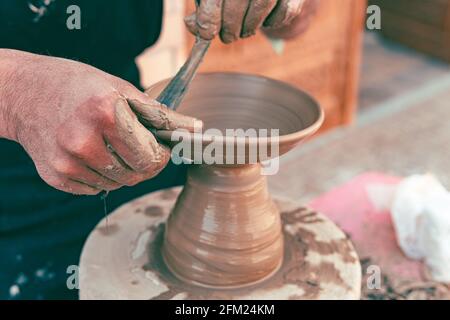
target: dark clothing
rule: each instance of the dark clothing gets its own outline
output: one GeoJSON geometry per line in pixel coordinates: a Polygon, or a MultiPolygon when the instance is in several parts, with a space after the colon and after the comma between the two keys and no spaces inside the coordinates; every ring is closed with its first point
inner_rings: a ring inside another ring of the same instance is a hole
{"type": "MultiPolygon", "coordinates": [[[[18,144],[0,138],[0,298],[53,299],[77,297],[77,291],[67,289],[66,284],[67,277],[66,270],[69,265],[77,265],[84,240],[92,229],[104,215],[103,202],[99,196],[75,196],[61,192],[45,184],[39,177],[31,160],[18,144]]],[[[48,13],[37,22],[32,22],[37,15],[29,9],[27,0],[1,0],[0,5],[0,47],[20,50],[68,58],[84,62],[139,85],[139,75],[134,60],[144,49],[155,43],[160,33],[162,16],[162,0],[54,0],[48,8],[48,13]],[[71,15],[66,12],[68,5],[78,5],[81,10],[81,30],[68,30],[66,20],[71,15]]],[[[106,200],[109,211],[129,200],[151,191],[182,183],[185,170],[172,166],[157,177],[132,188],[124,188],[110,193],[106,200]]],[[[39,5],[42,1],[30,1],[39,5]]]]}

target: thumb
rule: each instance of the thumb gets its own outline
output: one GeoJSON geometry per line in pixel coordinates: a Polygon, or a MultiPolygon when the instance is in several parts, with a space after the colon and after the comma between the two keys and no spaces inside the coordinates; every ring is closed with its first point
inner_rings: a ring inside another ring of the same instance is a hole
{"type": "Polygon", "coordinates": [[[122,95],[126,98],[127,102],[142,124],[161,130],[169,130],[184,129],[193,132],[195,128],[202,128],[203,122],[195,118],[183,115],[168,108],[154,99],[149,97],[148,95],[129,84],[120,87],[119,90],[122,95]]]}
{"type": "Polygon", "coordinates": [[[193,132],[196,127],[197,129],[202,127],[202,122],[195,118],[183,115],[172,110],[161,104],[157,101],[147,97],[144,102],[136,99],[128,99],[128,102],[131,108],[137,115],[140,120],[145,124],[161,130],[169,130],[184,129],[193,132]]]}

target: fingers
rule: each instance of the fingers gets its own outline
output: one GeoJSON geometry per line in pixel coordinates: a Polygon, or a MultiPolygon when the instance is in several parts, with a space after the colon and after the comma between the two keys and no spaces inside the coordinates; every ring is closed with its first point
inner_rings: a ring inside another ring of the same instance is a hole
{"type": "Polygon", "coordinates": [[[195,119],[181,115],[168,109],[130,85],[122,81],[116,80],[117,90],[105,96],[94,96],[86,101],[62,124],[57,128],[56,150],[54,155],[40,166],[43,179],[56,188],[68,192],[79,194],[96,194],[103,190],[114,190],[124,185],[131,186],[155,176],[165,167],[170,159],[170,151],[167,147],[160,145],[152,134],[138,119],[138,113],[143,122],[155,128],[173,130],[179,128],[193,130],[196,124],[195,119]],[[126,97],[133,97],[135,114],[127,102],[126,97]]]}
{"type": "Polygon", "coordinates": [[[59,175],[64,177],[71,181],[77,182],[89,187],[93,189],[99,190],[110,191],[115,190],[121,187],[122,185],[106,177],[98,172],[94,169],[84,165],[74,160],[65,160],[65,165],[61,168],[56,168],[59,175]]]}
{"type": "Polygon", "coordinates": [[[305,0],[202,0],[197,12],[185,18],[185,22],[188,29],[194,34],[208,40],[213,39],[219,32],[221,40],[225,43],[230,43],[239,39],[248,37],[254,35],[263,25],[268,28],[276,29],[288,26],[300,14],[305,0]]]}
{"type": "Polygon", "coordinates": [[[243,30],[242,29],[243,22],[245,18],[250,2],[250,0],[241,0],[237,1],[233,0],[224,0],[223,6],[222,27],[220,34],[221,39],[225,43],[230,43],[239,39],[243,30]]]}
{"type": "Polygon", "coordinates": [[[258,29],[262,26],[265,20],[273,10],[277,4],[277,0],[251,0],[249,7],[246,14],[242,31],[241,37],[245,38],[254,35],[258,29]]]}
{"type": "Polygon", "coordinates": [[[194,128],[202,127],[202,122],[197,119],[183,115],[172,110],[161,104],[136,88],[127,82],[121,81],[119,88],[121,94],[126,98],[129,105],[136,114],[142,123],[147,126],[162,130],[166,130],[185,129],[189,131],[194,131],[194,128]]]}
{"type": "Polygon", "coordinates": [[[196,13],[194,13],[184,18],[184,20],[185,24],[188,29],[193,35],[197,35],[198,33],[197,21],[197,17],[196,13]]]}
{"type": "Polygon", "coordinates": [[[159,144],[153,135],[138,121],[137,117],[130,108],[125,100],[119,99],[115,106],[115,130],[106,132],[106,137],[113,149],[127,165],[132,170],[136,172],[141,173],[147,177],[152,177],[161,171],[167,164],[170,158],[170,152],[159,144]]]}
{"type": "Polygon", "coordinates": [[[74,180],[65,180],[67,181],[61,183],[56,186],[56,189],[69,193],[77,195],[96,195],[98,194],[103,190],[95,188],[85,184],[74,180]]]}
{"type": "Polygon", "coordinates": [[[98,118],[95,122],[101,129],[99,130],[88,125],[80,125],[80,121],[73,121],[65,125],[63,129],[59,131],[57,139],[58,144],[61,150],[54,158],[50,164],[59,175],[68,176],[74,171],[70,166],[72,166],[66,158],[66,153],[70,159],[74,159],[80,163],[96,172],[102,176],[122,185],[126,184],[130,181],[130,177],[133,173],[120,157],[107,148],[107,143],[102,135],[102,131],[108,131],[114,128],[114,119],[111,117],[98,118]]]}
{"type": "Polygon", "coordinates": [[[275,28],[280,28],[285,26],[289,24],[293,19],[299,15],[302,9],[305,0],[279,0],[276,6],[264,23],[264,27],[275,28]]]}
{"type": "Polygon", "coordinates": [[[60,174],[50,167],[45,163],[42,163],[36,162],[36,168],[41,178],[48,184],[56,189],[66,192],[79,195],[95,195],[101,192],[102,190],[92,186],[74,180],[62,174],[60,174]]]}
{"type": "Polygon", "coordinates": [[[108,191],[115,190],[121,187],[121,185],[103,176],[94,170],[86,166],[76,159],[67,154],[62,154],[62,153],[50,162],[51,167],[46,169],[42,170],[42,166],[37,166],[38,171],[42,178],[57,189],[75,194],[86,194],[88,195],[97,194],[103,190],[108,191]]]}
{"type": "Polygon", "coordinates": [[[153,136],[139,121],[124,99],[117,96],[115,99],[100,100],[96,106],[89,104],[85,110],[97,110],[91,113],[93,118],[87,121],[79,121],[78,117],[85,117],[88,112],[78,112],[72,121],[65,123],[58,131],[57,142],[60,150],[47,165],[48,169],[42,171],[44,176],[48,176],[47,171],[57,176],[66,187],[61,187],[59,182],[52,185],[59,189],[83,185],[81,190],[77,189],[77,193],[90,194],[103,190],[114,190],[124,185],[131,186],[155,176],[165,167],[170,158],[170,150],[158,144],[153,136]],[[116,101],[115,105],[110,101],[116,101]]]}
{"type": "Polygon", "coordinates": [[[189,30],[193,30],[196,32],[193,34],[198,34],[202,38],[208,40],[212,40],[219,32],[221,28],[222,10],[223,0],[202,0],[198,9],[196,13],[196,27],[193,27],[192,21],[193,19],[192,17],[188,19],[187,23],[189,30]],[[189,28],[189,24],[191,25],[189,28]]]}
{"type": "Polygon", "coordinates": [[[185,129],[192,132],[197,127],[202,125],[200,120],[180,114],[162,105],[154,100],[148,99],[147,103],[144,103],[136,99],[129,99],[128,102],[131,108],[138,116],[141,121],[146,125],[162,130],[168,130],[185,129]]]}

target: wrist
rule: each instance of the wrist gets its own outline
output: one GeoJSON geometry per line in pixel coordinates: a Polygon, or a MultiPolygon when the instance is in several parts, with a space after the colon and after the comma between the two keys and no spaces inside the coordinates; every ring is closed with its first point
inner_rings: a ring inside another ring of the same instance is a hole
{"type": "Polygon", "coordinates": [[[15,78],[18,77],[14,74],[18,66],[16,54],[12,50],[0,49],[0,126],[0,137],[12,140],[17,141],[16,124],[15,117],[16,119],[14,104],[14,95],[16,95],[17,87],[15,84],[15,78]]]}
{"type": "Polygon", "coordinates": [[[26,52],[7,49],[0,49],[0,137],[19,142],[22,127],[23,130],[22,122],[26,121],[26,107],[36,103],[36,91],[34,87],[39,83],[36,79],[36,75],[33,71],[33,66],[40,61],[40,56],[26,52]]]}

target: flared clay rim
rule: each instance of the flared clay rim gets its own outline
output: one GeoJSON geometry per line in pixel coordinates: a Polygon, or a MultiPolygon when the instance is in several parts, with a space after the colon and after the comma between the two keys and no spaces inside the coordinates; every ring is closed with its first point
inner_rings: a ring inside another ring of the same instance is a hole
{"type": "MultiPolygon", "coordinates": [[[[290,84],[274,79],[263,76],[233,72],[204,72],[196,75],[196,79],[206,77],[229,77],[237,79],[242,78],[248,79],[253,81],[268,82],[281,87],[285,89],[302,95],[311,101],[310,106],[316,109],[316,120],[309,126],[301,130],[291,133],[279,136],[278,139],[279,144],[295,142],[313,134],[320,128],[324,121],[324,111],[314,97],[306,91],[299,89],[290,84]]],[[[206,134],[202,133],[203,134],[186,133],[183,137],[188,139],[189,141],[205,143],[209,143],[214,140],[219,142],[241,144],[260,144],[259,137],[218,136],[206,134]]],[[[158,137],[165,139],[171,135],[174,131],[172,130],[158,130],[156,133],[158,137]]],[[[164,82],[166,82],[170,79],[165,79],[150,86],[148,90],[164,82]]],[[[271,139],[269,136],[266,143],[270,143],[271,139]]]]}

